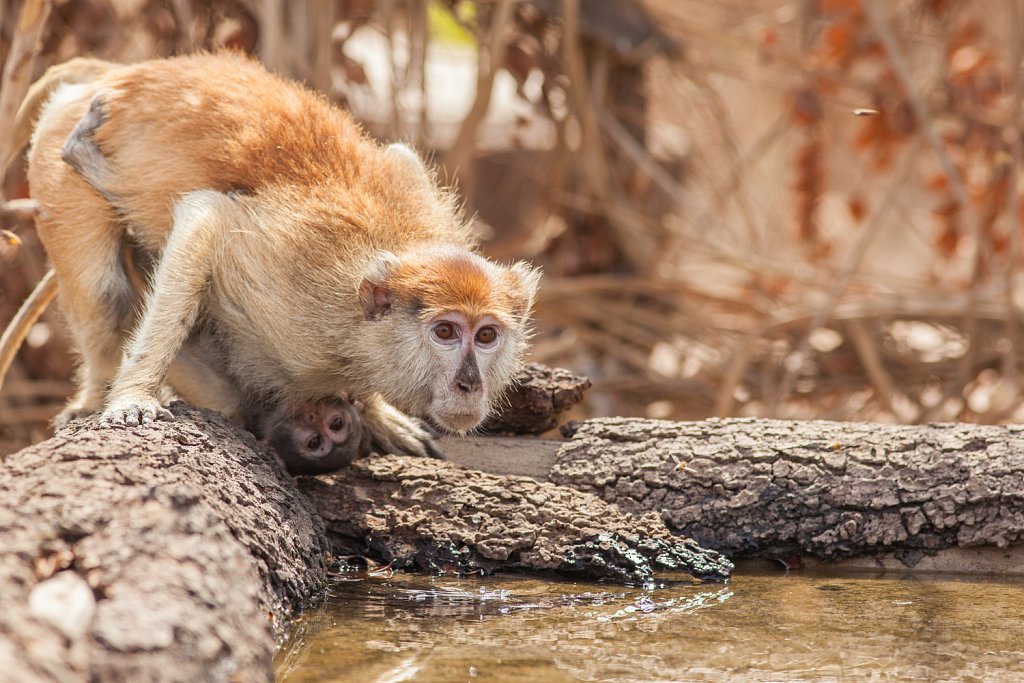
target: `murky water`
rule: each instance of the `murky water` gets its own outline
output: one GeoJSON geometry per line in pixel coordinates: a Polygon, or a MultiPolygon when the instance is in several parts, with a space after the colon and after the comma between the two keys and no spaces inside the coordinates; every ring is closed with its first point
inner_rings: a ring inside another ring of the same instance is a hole
{"type": "Polygon", "coordinates": [[[1024,581],[989,578],[909,577],[768,572],[744,569],[727,584],[672,583],[655,588],[556,582],[513,576],[462,579],[398,574],[388,579],[342,574],[320,608],[309,610],[297,619],[276,661],[279,681],[494,682],[756,680],[760,681],[941,680],[1024,681],[1024,581]]]}

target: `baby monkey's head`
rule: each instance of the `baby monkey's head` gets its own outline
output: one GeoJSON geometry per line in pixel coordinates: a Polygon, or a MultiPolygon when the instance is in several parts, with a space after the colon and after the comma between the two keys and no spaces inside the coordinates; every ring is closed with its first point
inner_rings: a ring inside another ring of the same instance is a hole
{"type": "Polygon", "coordinates": [[[319,401],[302,403],[298,407],[282,404],[262,416],[263,424],[258,426],[258,433],[263,434],[263,439],[274,451],[280,461],[291,475],[313,475],[334,471],[369,453],[370,447],[357,402],[342,398],[330,397],[319,401]]]}

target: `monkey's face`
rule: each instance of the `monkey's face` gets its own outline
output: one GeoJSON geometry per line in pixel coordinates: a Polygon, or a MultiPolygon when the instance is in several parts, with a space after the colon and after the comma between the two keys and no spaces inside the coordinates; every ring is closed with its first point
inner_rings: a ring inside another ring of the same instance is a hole
{"type": "Polygon", "coordinates": [[[495,371],[507,362],[506,356],[516,356],[516,341],[505,326],[492,316],[474,319],[457,312],[447,312],[427,320],[423,326],[422,333],[435,361],[435,371],[426,414],[443,428],[456,432],[469,431],[481,423],[490,411],[493,397],[488,390],[502,384],[500,377],[495,377],[495,371]]]}
{"type": "Polygon", "coordinates": [[[290,473],[294,475],[320,474],[336,470],[348,464],[364,454],[362,421],[356,405],[348,401],[335,398],[327,399],[302,405],[298,410],[290,413],[281,407],[270,416],[272,423],[265,438],[290,473]]]}
{"type": "Polygon", "coordinates": [[[536,291],[539,272],[522,263],[502,267],[466,250],[447,247],[433,247],[397,256],[384,252],[371,262],[360,285],[359,297],[367,323],[361,332],[365,347],[375,354],[374,362],[364,364],[375,369],[371,388],[403,411],[433,420],[442,429],[459,433],[470,431],[483,421],[511,381],[526,346],[529,314],[536,291]]]}

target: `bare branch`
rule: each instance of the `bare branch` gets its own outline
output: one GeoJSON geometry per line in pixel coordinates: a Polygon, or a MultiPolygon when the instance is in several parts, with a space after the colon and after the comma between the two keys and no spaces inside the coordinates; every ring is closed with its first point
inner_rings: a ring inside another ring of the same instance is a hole
{"type": "Polygon", "coordinates": [[[40,48],[40,39],[52,6],[52,0],[25,0],[21,11],[4,68],[0,85],[0,131],[5,132],[0,137],[0,163],[5,164],[0,170],[0,180],[5,175],[7,163],[17,151],[12,148],[14,142],[7,133],[13,129],[18,107],[29,87],[33,74],[34,60],[40,48]]]}
{"type": "Polygon", "coordinates": [[[476,135],[480,124],[487,114],[493,90],[494,79],[498,71],[503,68],[506,50],[506,28],[511,20],[513,5],[512,0],[500,0],[494,12],[487,41],[486,59],[481,59],[478,68],[476,96],[469,112],[464,119],[453,144],[444,157],[444,165],[453,178],[457,174],[464,175],[476,143],[476,135]]]}

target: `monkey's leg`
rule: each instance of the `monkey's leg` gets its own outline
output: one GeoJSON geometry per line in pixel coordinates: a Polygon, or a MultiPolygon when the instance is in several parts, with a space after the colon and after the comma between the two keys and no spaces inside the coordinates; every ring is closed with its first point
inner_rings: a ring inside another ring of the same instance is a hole
{"type": "MultiPolygon", "coordinates": [[[[169,369],[168,380],[173,391],[161,391],[161,398],[179,397],[198,406],[216,410],[236,422],[242,421],[242,409],[237,390],[228,380],[202,359],[202,350],[185,347],[169,369]]],[[[102,98],[98,96],[93,99],[87,112],[77,123],[62,147],[61,156],[85,181],[112,205],[117,205],[118,197],[111,189],[115,180],[115,173],[108,160],[93,140],[94,133],[107,119],[102,98]]],[[[137,282],[136,289],[141,292],[146,288],[137,282]]]]}
{"type": "Polygon", "coordinates": [[[217,364],[207,362],[201,347],[193,347],[191,343],[180,351],[176,359],[169,369],[167,380],[174,392],[183,400],[197,406],[214,410],[222,414],[235,424],[245,426],[245,408],[238,388],[226,377],[218,371],[217,364]]]}
{"type": "Polygon", "coordinates": [[[64,99],[42,115],[37,124],[34,143],[30,155],[29,176],[33,194],[39,201],[42,209],[36,221],[38,231],[57,273],[59,304],[81,359],[78,391],[62,413],[54,419],[55,426],[60,427],[71,419],[100,409],[108,386],[119,365],[123,340],[135,317],[134,295],[121,256],[123,228],[112,206],[88,184],[82,182],[82,176],[62,157],[64,152],[59,145],[67,140],[70,131],[82,127],[70,117],[75,105],[67,92],[64,99]]]}
{"type": "Polygon", "coordinates": [[[219,241],[218,235],[230,229],[240,217],[240,210],[233,200],[221,193],[210,191],[197,191],[185,195],[175,208],[173,227],[154,277],[151,292],[147,299],[144,312],[113,382],[101,422],[107,425],[133,425],[160,420],[173,420],[172,414],[160,405],[157,393],[179,351],[189,336],[201,311],[219,241]]]}
{"type": "Polygon", "coordinates": [[[362,413],[364,427],[370,436],[373,449],[383,453],[403,453],[440,459],[445,459],[444,454],[436,445],[432,434],[422,426],[420,421],[407,415],[389,404],[381,396],[377,395],[365,403],[362,413]]]}
{"type": "Polygon", "coordinates": [[[134,294],[124,270],[120,254],[121,230],[110,206],[90,188],[81,182],[72,170],[60,160],[55,150],[43,149],[36,154],[36,174],[31,177],[32,187],[44,209],[37,219],[37,228],[57,274],[58,302],[81,360],[79,371],[79,389],[62,413],[53,420],[58,428],[75,417],[100,410],[107,387],[118,368],[124,336],[135,315],[134,294]]]}

